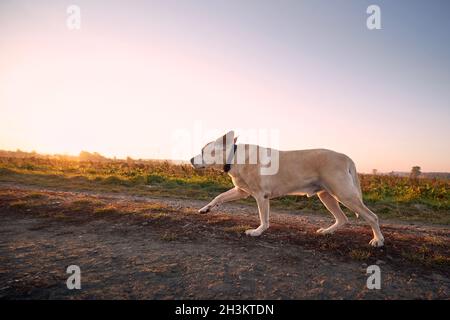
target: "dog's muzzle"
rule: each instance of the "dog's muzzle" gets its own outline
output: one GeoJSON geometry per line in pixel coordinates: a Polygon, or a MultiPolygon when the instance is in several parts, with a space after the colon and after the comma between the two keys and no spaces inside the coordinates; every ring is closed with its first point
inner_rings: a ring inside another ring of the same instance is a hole
{"type": "Polygon", "coordinates": [[[199,156],[197,156],[190,159],[190,162],[193,167],[193,168],[197,169],[201,169],[205,167],[204,163],[201,161],[197,159],[195,159],[201,157],[201,155],[199,156]],[[200,161],[200,165],[199,163],[200,161]]]}

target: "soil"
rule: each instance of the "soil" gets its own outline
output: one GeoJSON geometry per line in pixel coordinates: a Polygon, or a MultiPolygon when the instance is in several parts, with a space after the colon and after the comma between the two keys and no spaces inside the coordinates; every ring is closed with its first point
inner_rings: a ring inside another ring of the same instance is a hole
{"type": "Polygon", "coordinates": [[[449,299],[450,280],[449,247],[450,229],[443,226],[382,221],[381,227],[386,239],[385,248],[373,248],[367,245],[372,236],[370,229],[363,221],[355,220],[332,235],[318,235],[315,230],[333,224],[332,216],[275,210],[271,211],[271,226],[261,237],[249,237],[244,234],[245,229],[258,227],[257,205],[227,204],[205,215],[197,214],[197,209],[205,205],[205,201],[165,198],[132,197],[127,195],[84,192],[66,192],[12,184],[0,184],[0,299],[449,299]],[[66,285],[68,265],[78,265],[81,270],[81,290],[69,290],[66,285]],[[381,289],[367,289],[366,282],[368,277],[367,266],[377,264],[381,270],[381,289]]]}

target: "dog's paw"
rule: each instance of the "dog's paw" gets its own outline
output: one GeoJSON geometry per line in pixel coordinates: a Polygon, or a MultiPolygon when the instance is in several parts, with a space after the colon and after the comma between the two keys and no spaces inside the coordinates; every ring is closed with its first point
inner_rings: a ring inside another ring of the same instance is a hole
{"type": "Polygon", "coordinates": [[[260,236],[262,234],[262,230],[254,229],[248,229],[250,230],[246,230],[245,233],[246,235],[255,236],[260,236]]]}
{"type": "Polygon", "coordinates": [[[203,214],[207,213],[211,210],[211,206],[208,205],[198,210],[199,213],[203,214]]]}
{"type": "Polygon", "coordinates": [[[321,234],[330,234],[334,233],[335,229],[336,228],[321,228],[317,230],[316,233],[321,234]]]}
{"type": "Polygon", "coordinates": [[[376,247],[382,247],[384,244],[384,239],[373,238],[369,243],[371,246],[376,247]]]}

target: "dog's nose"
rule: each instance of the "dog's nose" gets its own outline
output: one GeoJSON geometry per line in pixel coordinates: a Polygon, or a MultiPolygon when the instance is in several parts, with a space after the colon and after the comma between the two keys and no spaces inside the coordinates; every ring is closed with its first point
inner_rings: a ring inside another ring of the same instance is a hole
{"type": "Polygon", "coordinates": [[[191,164],[194,165],[194,157],[190,159],[191,164]]]}

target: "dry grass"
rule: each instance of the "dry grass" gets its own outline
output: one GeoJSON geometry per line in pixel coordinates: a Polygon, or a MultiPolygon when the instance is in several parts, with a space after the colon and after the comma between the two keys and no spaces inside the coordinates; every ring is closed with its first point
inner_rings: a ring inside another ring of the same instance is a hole
{"type": "Polygon", "coordinates": [[[368,259],[372,256],[372,254],[369,250],[359,249],[354,249],[349,252],[350,257],[356,260],[362,261],[366,261],[368,259]]]}
{"type": "Polygon", "coordinates": [[[178,240],[178,235],[176,233],[170,232],[166,232],[168,233],[164,233],[161,237],[161,240],[167,241],[171,242],[169,241],[174,241],[178,240]]]}
{"type": "Polygon", "coordinates": [[[229,227],[225,227],[223,230],[226,232],[240,233],[238,234],[240,234],[246,231],[247,230],[253,228],[249,225],[245,224],[246,225],[238,225],[229,227]]]}

